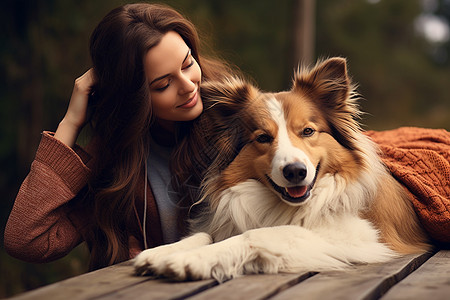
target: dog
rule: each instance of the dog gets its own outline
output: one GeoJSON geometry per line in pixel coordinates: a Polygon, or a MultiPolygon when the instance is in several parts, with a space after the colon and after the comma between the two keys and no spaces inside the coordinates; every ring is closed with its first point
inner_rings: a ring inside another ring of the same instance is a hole
{"type": "Polygon", "coordinates": [[[204,209],[193,222],[192,235],[178,242],[143,251],[134,260],[135,273],[160,275],[176,280],[196,280],[214,278],[220,282],[244,274],[336,270],[345,269],[351,265],[384,262],[399,255],[430,250],[428,239],[418,220],[406,191],[391,175],[380,159],[377,147],[364,133],[359,123],[361,113],[357,103],[360,97],[348,74],[346,58],[335,57],[320,61],[312,68],[301,68],[295,73],[292,90],[276,93],[265,93],[242,79],[234,78],[202,84],[202,98],[207,105],[202,117],[209,119],[211,135],[208,139],[218,147],[219,142],[239,149],[235,155],[218,155],[206,173],[201,201],[204,209]]]}

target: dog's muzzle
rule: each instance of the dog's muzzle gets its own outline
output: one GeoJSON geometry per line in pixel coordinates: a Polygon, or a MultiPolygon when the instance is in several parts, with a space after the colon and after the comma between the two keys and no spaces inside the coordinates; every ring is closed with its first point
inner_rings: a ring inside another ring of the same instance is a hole
{"type": "MultiPolygon", "coordinates": [[[[291,187],[282,187],[278,185],[266,174],[266,177],[276,192],[280,194],[283,199],[291,203],[297,204],[303,202],[309,198],[311,190],[314,186],[318,173],[320,169],[320,162],[316,168],[315,175],[311,184],[304,186],[299,185],[291,187]]],[[[303,163],[297,162],[292,164],[289,164],[283,168],[283,175],[290,183],[295,184],[299,183],[304,180],[307,174],[306,166],[303,163]]]]}

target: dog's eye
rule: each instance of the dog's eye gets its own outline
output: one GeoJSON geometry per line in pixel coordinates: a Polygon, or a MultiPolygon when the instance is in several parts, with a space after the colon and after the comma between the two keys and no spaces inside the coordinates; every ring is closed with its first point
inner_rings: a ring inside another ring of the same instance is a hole
{"type": "Polygon", "coordinates": [[[301,134],[303,137],[308,137],[312,136],[315,132],[315,130],[311,128],[308,127],[304,129],[303,130],[301,134]]]}
{"type": "Polygon", "coordinates": [[[257,136],[255,140],[259,143],[271,143],[273,141],[273,137],[267,134],[261,134],[257,136]]]}

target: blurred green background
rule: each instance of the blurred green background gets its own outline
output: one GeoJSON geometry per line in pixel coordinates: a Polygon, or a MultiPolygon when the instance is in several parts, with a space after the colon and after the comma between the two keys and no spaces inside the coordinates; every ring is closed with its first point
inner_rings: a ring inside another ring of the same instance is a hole
{"type": "MultiPolygon", "coordinates": [[[[450,129],[450,45],[449,40],[450,0],[282,0],[278,1],[258,0],[170,0],[158,2],[169,4],[180,11],[196,24],[205,43],[219,55],[240,67],[242,71],[253,78],[263,90],[274,91],[288,89],[299,57],[308,62],[320,57],[341,56],[348,58],[350,72],[364,98],[361,105],[366,114],[363,120],[366,129],[380,130],[410,125],[450,129]],[[310,37],[309,48],[310,54],[300,53],[295,41],[299,22],[305,16],[311,19],[305,31],[310,37]],[[312,9],[304,12],[304,2],[313,4],[312,9]]],[[[113,8],[128,2],[113,0],[3,0],[0,13],[1,31],[0,40],[0,143],[0,194],[2,198],[0,210],[1,245],[0,254],[0,297],[9,296],[85,272],[87,268],[87,252],[82,244],[68,256],[53,263],[38,265],[25,263],[9,257],[3,249],[3,230],[17,191],[27,173],[43,130],[55,130],[66,109],[75,79],[89,68],[88,41],[90,33],[101,18],[113,8]]]]}

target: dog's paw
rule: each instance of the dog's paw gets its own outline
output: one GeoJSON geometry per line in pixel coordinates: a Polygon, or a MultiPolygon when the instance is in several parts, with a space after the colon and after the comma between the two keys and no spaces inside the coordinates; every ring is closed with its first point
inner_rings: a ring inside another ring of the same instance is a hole
{"type": "Polygon", "coordinates": [[[233,268],[224,268],[224,265],[220,262],[220,258],[216,256],[207,249],[207,247],[202,247],[202,248],[175,254],[168,256],[161,261],[154,264],[152,268],[154,274],[166,277],[176,281],[195,280],[201,280],[213,278],[221,282],[233,277],[232,272],[226,272],[225,269],[231,270],[233,268]]]}
{"type": "Polygon", "coordinates": [[[202,247],[188,251],[177,253],[168,256],[152,265],[152,269],[155,274],[179,281],[190,280],[201,280],[213,278],[220,282],[222,282],[237,276],[243,274],[244,261],[240,259],[239,253],[224,246],[220,243],[202,247]]]}
{"type": "Polygon", "coordinates": [[[173,254],[180,253],[184,251],[193,249],[212,243],[212,238],[208,234],[204,233],[198,233],[194,235],[186,238],[176,243],[160,246],[152,249],[148,249],[143,251],[134,258],[134,267],[136,275],[157,275],[161,274],[157,271],[155,273],[155,269],[160,269],[162,264],[164,265],[165,258],[173,254]]]}
{"type": "Polygon", "coordinates": [[[190,280],[199,280],[211,278],[211,270],[213,266],[206,258],[204,251],[188,251],[186,252],[173,254],[154,264],[153,266],[153,270],[155,274],[179,281],[190,280]]]}
{"type": "Polygon", "coordinates": [[[161,246],[156,248],[144,250],[134,258],[133,263],[136,276],[137,275],[154,275],[152,268],[155,262],[162,260],[165,255],[171,250],[170,245],[161,246]]]}

